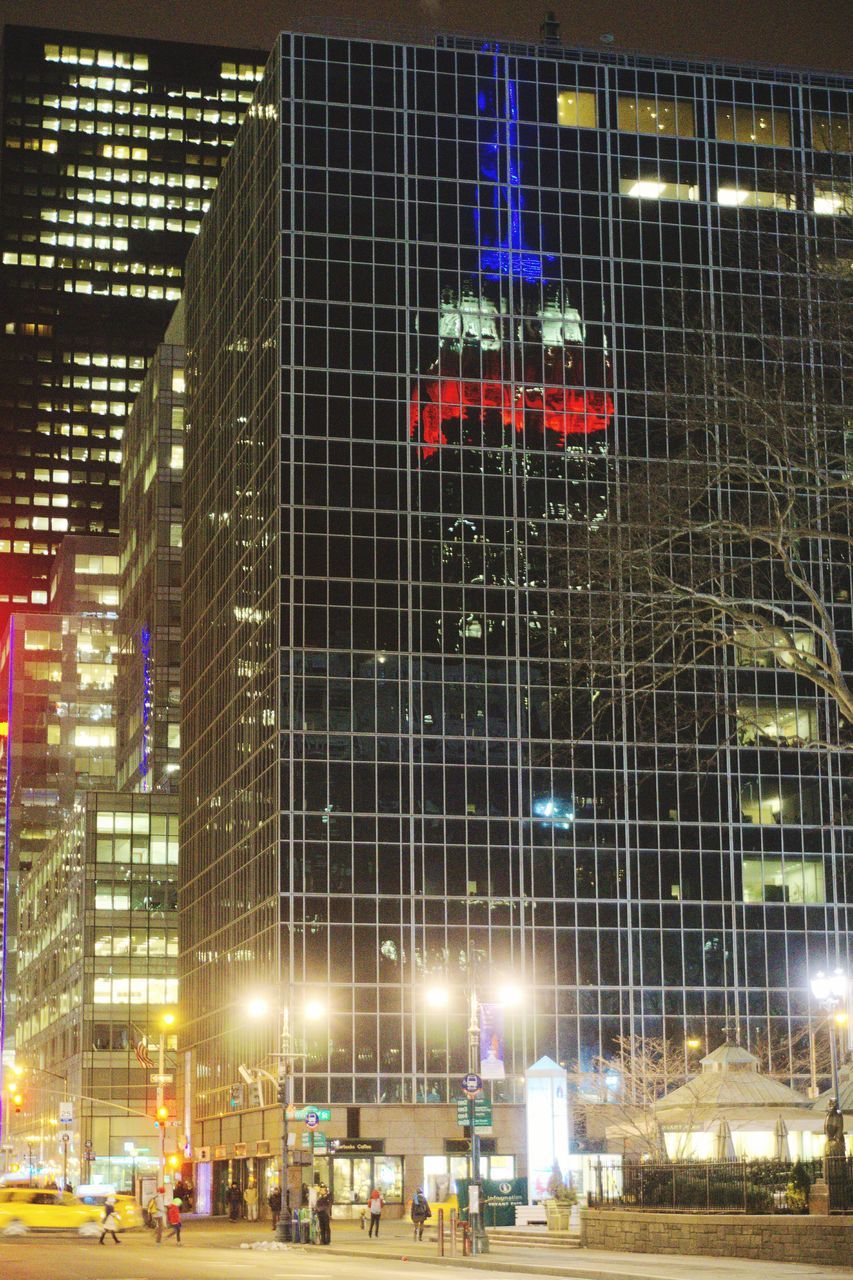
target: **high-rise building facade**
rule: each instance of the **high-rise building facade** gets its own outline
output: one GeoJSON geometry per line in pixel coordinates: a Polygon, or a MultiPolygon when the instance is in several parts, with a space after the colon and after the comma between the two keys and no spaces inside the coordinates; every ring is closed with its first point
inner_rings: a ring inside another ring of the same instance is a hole
{"type": "MultiPolygon", "coordinates": [[[[288,1008],[298,1041],[295,1101],[332,1105],[331,1135],[366,1134],[406,1160],[405,1187],[450,1170],[459,1074],[467,1068],[467,1004],[511,978],[525,989],[524,1005],[506,1013],[505,1077],[491,1084],[498,1155],[524,1162],[516,1115],[526,1067],[543,1054],[586,1071],[623,1036],[702,1038],[710,1049],[728,1032],[753,1046],[807,1026],[809,974],[847,958],[849,878],[842,815],[849,782],[801,745],[822,705],[814,689],[762,686],[760,718],[746,717],[739,740],[699,773],[677,755],[650,796],[638,787],[641,742],[584,741],[574,758],[557,653],[542,639],[565,600],[549,577],[549,549],[564,544],[567,523],[613,519],[612,481],[623,459],[648,457],[653,429],[643,392],[647,363],[667,346],[665,294],[800,289],[796,268],[755,268],[756,253],[840,236],[843,207],[826,138],[849,138],[849,84],[826,75],[447,39],[428,46],[282,35],[188,261],[181,973],[184,1037],[194,1056],[195,1143],[239,1165],[227,1104],[240,1064],[256,1064],[275,1048],[275,1028],[254,1029],[241,1011],[260,986],[288,1008]],[[450,987],[445,1008],[430,1007],[426,988],[436,980],[450,987]],[[327,1009],[319,1029],[302,1018],[315,996],[327,1009]]],[[[336,1156],[333,1193],[359,1201],[361,1175],[336,1156]]],[[[770,308],[758,336],[776,334],[770,308]]]]}
{"type": "Polygon", "coordinates": [[[184,443],[184,385],[183,308],[179,304],[162,344],[157,349],[128,420],[124,436],[121,481],[121,603],[118,624],[121,647],[117,688],[117,784],[120,790],[174,792],[177,788],[180,759],[180,688],[182,497],[181,493],[184,443]]]}
{"type": "Polygon", "coordinates": [[[68,536],[53,563],[49,593],[53,602],[49,612],[12,614],[0,653],[0,683],[6,728],[3,863],[0,891],[3,918],[2,957],[0,961],[0,1052],[11,1046],[15,1020],[18,901],[22,877],[32,868],[71,815],[79,792],[89,788],[113,788],[115,776],[115,731],[114,692],[118,647],[116,632],[119,566],[117,539],[68,536]]]}
{"type": "Polygon", "coordinates": [[[118,534],[118,481],[122,434],[131,404],[181,291],[184,261],[267,55],[257,52],[7,25],[3,41],[3,162],[0,190],[3,331],[0,335],[0,397],[4,420],[0,436],[0,611],[46,604],[49,559],[64,534],[118,534]]]}

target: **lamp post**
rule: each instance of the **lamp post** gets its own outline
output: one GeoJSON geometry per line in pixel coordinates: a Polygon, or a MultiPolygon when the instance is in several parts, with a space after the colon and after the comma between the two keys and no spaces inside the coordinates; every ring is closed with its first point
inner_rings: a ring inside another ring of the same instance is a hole
{"type": "MultiPolygon", "coordinates": [[[[288,1162],[289,1152],[289,1110],[292,1105],[292,1061],[298,1057],[305,1058],[305,1052],[293,1052],[289,1006],[286,1002],[281,1009],[281,1022],[279,1064],[277,1079],[277,1100],[281,1108],[282,1120],[281,1161],[281,1211],[276,1229],[276,1239],[284,1244],[291,1241],[291,1220],[289,1210],[288,1162]]],[[[255,998],[249,1002],[248,1010],[251,1017],[262,1018],[269,1013],[270,1005],[264,998],[255,998]]],[[[303,1019],[318,1019],[325,1011],[325,1007],[320,1001],[312,1000],[304,1004],[303,1019]]],[[[312,1133],[312,1156],[313,1152],[313,1137],[312,1133]]]]}
{"type": "Polygon", "coordinates": [[[157,1087],[156,1100],[156,1112],[159,1131],[158,1166],[158,1186],[165,1186],[165,1132],[169,1114],[165,1102],[164,1088],[166,1083],[165,1068],[165,1042],[167,1030],[175,1024],[175,1015],[168,1011],[160,1017],[159,1038],[157,1087]]]}
{"type": "Polygon", "coordinates": [[[849,976],[840,969],[836,969],[829,976],[820,971],[811,981],[812,992],[817,1002],[827,1014],[830,1037],[832,1081],[836,1107],[841,1110],[836,1033],[836,1019],[841,1005],[846,1001],[849,984],[849,976]]]}
{"type": "MultiPolygon", "coordinates": [[[[471,1239],[473,1254],[488,1253],[489,1243],[484,1226],[480,1189],[480,1137],[476,1122],[476,1107],[475,1094],[469,1091],[467,1095],[467,1115],[471,1146],[471,1184],[477,1188],[478,1210],[472,1214],[469,1208],[469,1218],[473,1219],[471,1239]]],[[[467,1058],[469,1075],[477,1077],[480,1069],[480,1019],[481,1003],[477,992],[473,967],[469,965],[467,975],[466,1003],[468,1020],[467,1035],[468,1049],[467,1058]]],[[[431,986],[426,989],[427,1004],[436,1009],[444,1008],[449,1004],[450,994],[446,986],[431,986]]],[[[497,993],[496,1003],[505,1008],[519,1005],[523,997],[521,990],[514,986],[507,986],[497,993]]]]}

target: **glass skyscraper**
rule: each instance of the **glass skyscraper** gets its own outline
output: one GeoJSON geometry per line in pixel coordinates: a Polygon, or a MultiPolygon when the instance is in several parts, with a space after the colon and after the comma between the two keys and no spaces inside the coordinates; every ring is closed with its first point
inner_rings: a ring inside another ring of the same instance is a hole
{"type": "MultiPolygon", "coordinates": [[[[564,542],[566,523],[613,519],[612,482],[623,459],[647,457],[653,431],[642,392],[647,364],[667,346],[666,291],[759,293],[772,282],[749,269],[757,249],[842,236],[845,199],[834,178],[840,139],[849,138],[849,84],[831,76],[446,38],[425,46],[283,34],[262,79],[188,261],[181,967],[184,1045],[193,1051],[195,1143],[231,1177],[247,1147],[227,1111],[239,1064],[260,1064],[275,1048],[275,1027],[253,1028],[242,1010],[260,987],[288,1006],[304,1056],[296,1061],[296,1101],[332,1105],[331,1135],[369,1134],[406,1159],[406,1188],[453,1151],[458,1076],[468,1067],[466,994],[487,1002],[504,979],[524,987],[524,1005],[506,1013],[506,1077],[491,1086],[498,1154],[524,1161],[517,1117],[526,1067],[543,1054],[584,1072],[623,1035],[768,1045],[808,1027],[808,975],[849,955],[844,817],[851,785],[835,761],[798,748],[803,720],[821,712],[815,692],[771,683],[761,715],[700,777],[679,757],[651,790],[637,788],[641,742],[573,741],[558,662],[546,642],[560,590],[549,578],[549,549],[564,542]],[[425,991],[438,980],[451,989],[446,1008],[430,1008],[425,991]],[[328,1010],[318,1030],[300,1012],[316,996],[328,1010]]],[[[351,1170],[338,1185],[352,1198],[351,1170]]]]}
{"type": "Polygon", "coordinates": [[[185,254],[197,230],[267,54],[249,51],[7,25],[2,46],[3,161],[0,189],[2,331],[0,335],[0,569],[0,614],[4,619],[13,607],[46,605],[49,562],[63,534],[118,534],[118,469],[125,420],[181,291],[185,254]]]}

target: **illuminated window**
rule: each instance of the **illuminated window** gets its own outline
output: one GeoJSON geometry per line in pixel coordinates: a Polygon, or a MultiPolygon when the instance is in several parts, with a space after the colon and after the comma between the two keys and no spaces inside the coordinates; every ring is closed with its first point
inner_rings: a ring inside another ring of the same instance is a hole
{"type": "Polygon", "coordinates": [[[716,131],[718,140],[761,145],[791,147],[790,115],[787,111],[765,109],[742,106],[730,107],[717,107],[716,116],[716,131]]]}
{"type": "Polygon", "coordinates": [[[695,137],[695,115],[692,103],[678,100],[667,100],[629,96],[619,96],[617,103],[617,126],[620,130],[667,136],[695,137]]]}
{"type": "Polygon", "coordinates": [[[738,666],[766,668],[778,664],[790,666],[792,661],[791,649],[802,655],[813,655],[815,651],[815,638],[812,632],[804,631],[792,632],[782,628],[768,627],[764,630],[750,629],[734,629],[733,638],[738,666]]]}
{"type": "Polygon", "coordinates": [[[674,200],[696,202],[699,198],[699,186],[665,182],[653,177],[647,178],[621,178],[619,186],[620,194],[639,200],[674,200]]]}
{"type": "Polygon", "coordinates": [[[815,150],[840,154],[846,154],[853,151],[853,131],[850,118],[846,116],[814,113],[811,119],[811,127],[812,145],[815,150]]]}
{"type": "Polygon", "coordinates": [[[738,187],[727,186],[718,188],[717,195],[718,204],[725,207],[761,208],[785,211],[796,211],[796,206],[795,198],[791,195],[779,192],[750,190],[738,187]]]}
{"type": "Polygon", "coordinates": [[[817,730],[817,717],[815,708],[792,703],[780,702],[774,705],[759,705],[737,704],[738,741],[743,745],[753,745],[765,739],[785,744],[814,742],[817,730]]]}
{"type": "Polygon", "coordinates": [[[584,91],[560,91],[558,95],[558,122],[561,126],[577,128],[597,128],[597,111],[596,96],[594,92],[584,91]]]}
{"type": "Polygon", "coordinates": [[[820,904],[826,901],[825,876],[823,862],[821,858],[793,857],[781,859],[744,857],[742,866],[743,880],[743,899],[745,903],[773,903],[820,904]]]}
{"type": "Polygon", "coordinates": [[[816,186],[814,189],[812,211],[817,215],[829,216],[850,215],[853,211],[853,193],[848,189],[835,190],[816,186]]]}

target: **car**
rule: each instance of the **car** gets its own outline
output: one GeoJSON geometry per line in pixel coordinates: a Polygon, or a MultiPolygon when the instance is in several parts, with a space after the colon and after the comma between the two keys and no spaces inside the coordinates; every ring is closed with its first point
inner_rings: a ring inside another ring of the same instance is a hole
{"type": "Polygon", "coordinates": [[[124,1231],[144,1226],[144,1219],[141,1207],[132,1195],[113,1191],[100,1187],[77,1188],[79,1196],[83,1204],[97,1208],[99,1217],[103,1217],[105,1205],[108,1198],[114,1199],[114,1212],[119,1221],[119,1230],[124,1231]]]}
{"type": "Polygon", "coordinates": [[[87,1235],[96,1229],[102,1211],[94,1206],[85,1204],[77,1197],[70,1193],[46,1188],[8,1188],[0,1190],[0,1231],[5,1235],[19,1235],[31,1230],[75,1230],[87,1235]]]}

